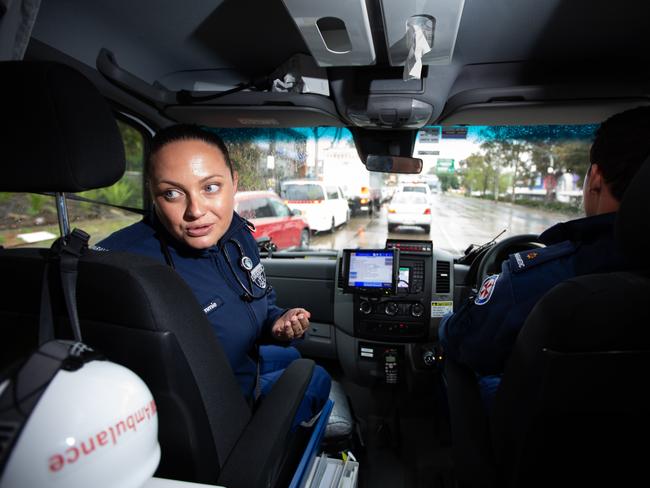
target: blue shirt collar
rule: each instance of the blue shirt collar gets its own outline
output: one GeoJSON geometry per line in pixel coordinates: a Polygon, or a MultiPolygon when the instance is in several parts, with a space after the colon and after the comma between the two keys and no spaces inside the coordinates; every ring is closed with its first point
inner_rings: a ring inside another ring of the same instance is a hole
{"type": "Polygon", "coordinates": [[[549,245],[569,240],[574,242],[581,241],[588,241],[596,239],[609,234],[613,236],[614,225],[616,217],[616,212],[612,212],[573,220],[557,224],[544,231],[540,236],[540,241],[545,244],[549,245]]]}

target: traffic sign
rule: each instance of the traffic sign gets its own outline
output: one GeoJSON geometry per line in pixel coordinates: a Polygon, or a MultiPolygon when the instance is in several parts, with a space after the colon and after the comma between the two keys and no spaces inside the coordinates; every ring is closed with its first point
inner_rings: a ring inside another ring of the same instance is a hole
{"type": "Polygon", "coordinates": [[[438,143],[440,136],[440,127],[427,127],[419,130],[418,136],[420,143],[438,143]]]}
{"type": "Polygon", "coordinates": [[[465,126],[452,126],[450,127],[442,127],[442,139],[467,139],[468,128],[465,126]]]}
{"type": "Polygon", "coordinates": [[[440,158],[437,160],[436,171],[439,173],[453,173],[454,171],[454,159],[450,159],[440,158]]]}

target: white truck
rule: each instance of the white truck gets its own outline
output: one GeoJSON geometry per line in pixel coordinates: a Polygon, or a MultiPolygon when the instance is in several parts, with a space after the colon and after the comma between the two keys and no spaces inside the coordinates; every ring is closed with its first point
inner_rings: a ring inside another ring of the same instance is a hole
{"type": "Polygon", "coordinates": [[[382,188],[384,180],[384,173],[369,172],[359,158],[355,148],[341,148],[337,147],[326,151],[324,155],[328,162],[324,165],[323,182],[341,187],[347,199],[352,216],[362,213],[371,214],[380,209],[382,201],[382,188]]]}

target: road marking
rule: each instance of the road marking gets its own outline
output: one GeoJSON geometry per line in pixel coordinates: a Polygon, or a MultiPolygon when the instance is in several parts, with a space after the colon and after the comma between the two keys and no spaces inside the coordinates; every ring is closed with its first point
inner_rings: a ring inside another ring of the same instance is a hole
{"type": "MultiPolygon", "coordinates": [[[[438,228],[440,232],[449,244],[451,248],[446,248],[447,250],[451,251],[455,251],[455,254],[463,254],[463,252],[456,246],[454,242],[449,235],[444,229],[438,222],[435,223],[437,230],[438,228]]],[[[445,249],[444,247],[440,246],[436,246],[436,247],[441,248],[445,249]]]]}

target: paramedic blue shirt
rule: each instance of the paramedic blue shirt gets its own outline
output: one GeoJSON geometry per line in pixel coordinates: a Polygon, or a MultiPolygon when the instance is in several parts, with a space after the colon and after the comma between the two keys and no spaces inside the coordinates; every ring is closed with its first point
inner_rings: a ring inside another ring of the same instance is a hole
{"type": "MultiPolygon", "coordinates": [[[[243,292],[232,272],[238,273],[240,279],[247,284],[249,279],[239,264],[241,256],[235,245],[229,242],[234,239],[242,245],[245,254],[251,258],[255,267],[259,264],[259,251],[245,220],[235,213],[229,228],[217,244],[205,250],[196,250],[179,244],[163,227],[154,216],[148,217],[130,226],[120,230],[98,243],[95,248],[101,250],[126,251],[147,256],[167,265],[161,246],[161,238],[165,241],[176,271],[190,287],[204,311],[222,345],[244,394],[248,398],[252,396],[257,370],[257,362],[253,354],[258,337],[270,337],[270,330],[274,323],[285,311],[275,305],[275,292],[271,291],[261,299],[245,302],[240,298],[243,292]],[[232,263],[232,271],[222,252],[223,245],[227,247],[232,263]]],[[[252,289],[260,295],[265,291],[255,282],[252,289]]]]}
{"type": "Polygon", "coordinates": [[[513,254],[502,264],[501,273],[486,278],[476,296],[472,297],[457,311],[444,317],[439,330],[439,340],[447,356],[472,368],[478,376],[485,404],[489,407],[518,334],[527,316],[539,299],[554,286],[567,279],[584,274],[611,272],[626,269],[625,261],[614,240],[614,231],[615,212],[570,221],[553,226],[540,235],[539,240],[547,246],[513,254]]]}
{"type": "MultiPolygon", "coordinates": [[[[257,342],[273,342],[271,331],[274,322],[286,311],[275,305],[275,291],[266,292],[268,286],[256,243],[246,220],[234,212],[231,225],[216,245],[204,250],[192,249],[177,242],[156,219],[152,216],[117,232],[97,244],[96,249],[124,251],[145,255],[168,265],[160,242],[164,240],[175,269],[193,291],[221,343],[242,391],[247,399],[252,400],[256,397],[255,390],[258,367],[255,351],[257,342]],[[242,254],[250,258],[252,266],[251,273],[252,285],[247,274],[240,264],[242,254]],[[256,298],[252,300],[242,300],[244,292],[237,278],[245,284],[256,298]],[[226,252],[231,260],[226,259],[226,252]]],[[[288,365],[301,356],[294,347],[265,345],[260,347],[259,390],[261,399],[267,394],[288,365]]],[[[332,379],[323,368],[317,365],[295,417],[293,427],[310,419],[321,410],[328,398],[332,379]]]]}

